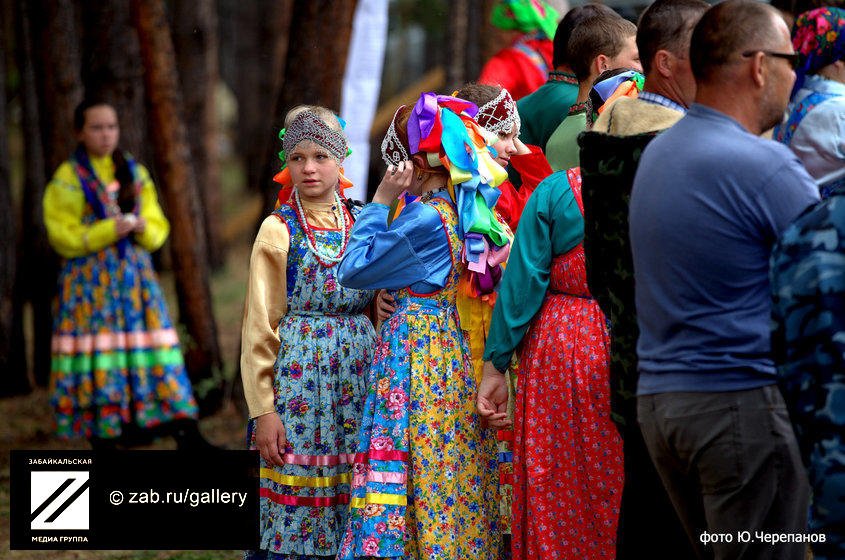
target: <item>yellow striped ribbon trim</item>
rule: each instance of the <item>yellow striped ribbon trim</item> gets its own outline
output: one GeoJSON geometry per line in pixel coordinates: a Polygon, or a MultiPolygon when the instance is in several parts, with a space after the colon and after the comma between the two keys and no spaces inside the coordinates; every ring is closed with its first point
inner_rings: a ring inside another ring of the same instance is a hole
{"type": "Polygon", "coordinates": [[[339,484],[349,483],[352,476],[348,473],[325,477],[310,477],[300,476],[282,475],[271,469],[261,468],[260,473],[261,478],[265,478],[284,485],[291,486],[318,488],[325,488],[335,486],[339,484]]]}
{"type": "Polygon", "coordinates": [[[402,506],[407,505],[407,497],[404,495],[400,495],[380,493],[367,493],[365,498],[358,498],[360,497],[351,498],[350,503],[352,508],[364,508],[368,504],[400,505],[402,506]]]}

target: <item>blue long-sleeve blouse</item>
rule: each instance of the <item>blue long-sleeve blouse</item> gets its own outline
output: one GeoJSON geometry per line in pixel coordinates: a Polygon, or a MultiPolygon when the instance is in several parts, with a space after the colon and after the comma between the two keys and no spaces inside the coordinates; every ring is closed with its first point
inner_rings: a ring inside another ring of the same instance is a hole
{"type": "MultiPolygon", "coordinates": [[[[388,225],[388,206],[377,203],[370,203],[361,211],[351,232],[347,248],[338,270],[339,281],[344,287],[362,289],[400,289],[408,287],[416,293],[427,294],[443,288],[446,284],[452,263],[449,241],[439,213],[430,206],[418,201],[407,205],[393,222],[388,225]]],[[[439,193],[434,196],[449,197],[444,193],[439,193]]]]}

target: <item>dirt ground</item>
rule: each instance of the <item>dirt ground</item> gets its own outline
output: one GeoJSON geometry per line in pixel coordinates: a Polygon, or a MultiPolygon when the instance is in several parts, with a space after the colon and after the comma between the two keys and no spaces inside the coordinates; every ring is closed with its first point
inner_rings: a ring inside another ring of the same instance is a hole
{"type": "MultiPolygon", "coordinates": [[[[237,551],[46,551],[10,550],[10,450],[88,450],[90,445],[84,440],[62,441],[53,436],[50,429],[52,419],[48,391],[39,389],[27,396],[0,400],[0,451],[0,543],[1,557],[16,560],[54,559],[59,560],[85,559],[102,560],[111,559],[134,560],[235,560],[240,558],[242,553],[237,551]]],[[[234,405],[230,403],[218,413],[200,421],[200,429],[209,441],[223,448],[240,449],[244,440],[244,418],[234,405]]],[[[175,449],[172,439],[163,439],[140,449],[175,449]]]]}

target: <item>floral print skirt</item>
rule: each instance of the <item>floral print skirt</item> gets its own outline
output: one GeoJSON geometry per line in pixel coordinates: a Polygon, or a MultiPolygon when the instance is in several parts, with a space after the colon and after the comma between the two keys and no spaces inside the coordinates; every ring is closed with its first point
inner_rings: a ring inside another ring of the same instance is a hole
{"type": "Polygon", "coordinates": [[[624,476],[621,439],[610,418],[609,389],[609,338],[604,316],[592,298],[550,292],[527,334],[521,356],[514,414],[514,424],[512,552],[515,560],[532,560],[538,558],[615,558],[617,525],[624,476]]]}
{"type": "Polygon", "coordinates": [[[149,253],[135,244],[127,244],[121,253],[115,245],[91,255],[68,259],[60,272],[52,339],[51,390],[59,437],[118,438],[127,423],[147,428],[180,418],[196,418],[197,410],[190,381],[185,370],[177,333],[173,326],[149,253]]]}
{"type": "Polygon", "coordinates": [[[442,299],[396,295],[397,310],[383,327],[371,374],[352,487],[351,512],[338,559],[381,557],[419,560],[498,559],[500,543],[498,520],[498,469],[495,431],[481,427],[475,408],[476,385],[454,305],[442,299]]]}
{"type": "MultiPolygon", "coordinates": [[[[362,415],[367,373],[375,345],[375,334],[369,319],[361,314],[327,314],[291,310],[282,320],[279,328],[281,343],[275,367],[274,393],[276,409],[286,429],[287,443],[283,466],[274,466],[261,459],[260,480],[260,551],[248,553],[247,558],[309,558],[334,557],[340,544],[348,513],[352,466],[362,415]]],[[[249,446],[254,447],[254,420],[248,426],[249,446]]]]}

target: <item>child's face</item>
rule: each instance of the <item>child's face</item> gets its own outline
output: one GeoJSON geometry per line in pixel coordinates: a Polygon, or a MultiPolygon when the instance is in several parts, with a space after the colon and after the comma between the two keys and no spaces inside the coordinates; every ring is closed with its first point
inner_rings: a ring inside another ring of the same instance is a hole
{"type": "Polygon", "coordinates": [[[497,154],[495,161],[504,168],[508,167],[511,156],[517,153],[517,149],[514,143],[519,131],[515,127],[509,134],[501,130],[498,134],[498,141],[493,144],[493,147],[497,154]]]}
{"type": "Polygon", "coordinates": [[[96,105],[86,110],[84,114],[84,125],[77,135],[78,140],[82,143],[90,154],[100,157],[112,154],[117,147],[119,136],[119,127],[116,112],[110,105],[96,105]]]}
{"type": "Polygon", "coordinates": [[[642,72],[642,68],[636,42],[636,36],[631,36],[626,39],[623,49],[617,55],[609,60],[607,69],[626,68],[633,69],[642,72]]]}
{"type": "Polygon", "coordinates": [[[288,167],[290,171],[292,180],[297,187],[301,197],[313,201],[329,201],[333,200],[334,189],[339,179],[339,164],[322,146],[306,140],[298,144],[288,156],[288,167]]]}

